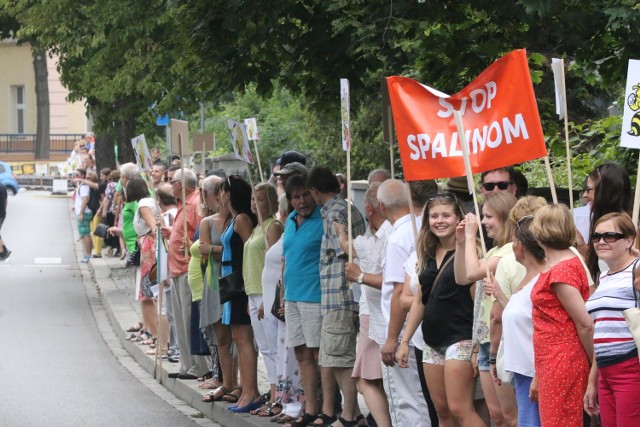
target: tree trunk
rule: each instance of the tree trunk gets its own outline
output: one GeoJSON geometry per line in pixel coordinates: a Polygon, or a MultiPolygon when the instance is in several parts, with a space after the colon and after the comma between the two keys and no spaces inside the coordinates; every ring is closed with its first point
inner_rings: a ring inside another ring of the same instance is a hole
{"type": "Polygon", "coordinates": [[[37,125],[35,147],[35,160],[48,160],[50,152],[50,107],[48,81],[47,58],[45,51],[32,47],[32,53],[35,78],[35,88],[37,108],[37,125]]]}
{"type": "Polygon", "coordinates": [[[97,171],[98,170],[105,168],[115,169],[118,165],[114,150],[114,139],[112,134],[100,134],[96,136],[95,150],[96,162],[97,171]]]}
{"type": "Polygon", "coordinates": [[[115,102],[116,113],[119,118],[116,124],[117,139],[116,143],[118,144],[118,160],[120,164],[131,162],[135,162],[135,154],[130,140],[135,136],[135,117],[128,114],[123,114],[123,112],[127,110],[130,100],[125,98],[119,100],[115,102]]]}

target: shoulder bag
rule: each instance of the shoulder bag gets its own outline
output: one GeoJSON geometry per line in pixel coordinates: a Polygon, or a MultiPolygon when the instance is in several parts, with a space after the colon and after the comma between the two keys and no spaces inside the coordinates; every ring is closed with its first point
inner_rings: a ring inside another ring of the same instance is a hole
{"type": "MultiPolygon", "coordinates": [[[[634,298],[635,303],[633,308],[630,308],[623,311],[623,315],[634,339],[637,348],[640,349],[640,308],[639,308],[637,291],[635,287],[636,270],[636,266],[638,263],[638,259],[633,263],[632,272],[632,287],[634,298]]],[[[639,353],[639,359],[640,357],[640,351],[639,353]]]]}
{"type": "Polygon", "coordinates": [[[219,278],[218,283],[219,287],[220,299],[221,305],[237,297],[245,294],[244,283],[242,274],[242,270],[236,270],[226,276],[219,278]]]}
{"type": "Polygon", "coordinates": [[[285,323],[285,316],[280,314],[280,308],[282,307],[281,292],[282,287],[280,279],[276,286],[275,292],[275,296],[274,301],[271,308],[271,314],[279,320],[285,323]]]}

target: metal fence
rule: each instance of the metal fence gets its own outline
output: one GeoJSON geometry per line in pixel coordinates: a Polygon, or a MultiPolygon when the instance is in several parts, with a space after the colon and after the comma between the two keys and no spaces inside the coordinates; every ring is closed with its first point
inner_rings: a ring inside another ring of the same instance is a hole
{"type": "MultiPolygon", "coordinates": [[[[0,134],[0,153],[35,153],[35,144],[36,134],[0,134]]],[[[50,134],[50,153],[68,153],[73,150],[75,142],[83,138],[84,134],[50,134]]]]}

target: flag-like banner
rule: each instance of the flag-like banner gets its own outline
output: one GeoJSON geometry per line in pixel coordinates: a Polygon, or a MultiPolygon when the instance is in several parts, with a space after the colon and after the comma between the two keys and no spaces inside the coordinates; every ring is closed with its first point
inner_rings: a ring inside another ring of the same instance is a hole
{"type": "Polygon", "coordinates": [[[253,157],[250,149],[248,135],[244,124],[230,119],[228,119],[227,122],[235,157],[247,163],[253,164],[253,157]]]}
{"type": "Polygon", "coordinates": [[[516,50],[497,60],[461,91],[450,97],[406,77],[388,77],[387,81],[405,179],[409,181],[453,177],[465,175],[463,155],[453,112],[459,110],[463,121],[472,171],[476,173],[512,165],[545,156],[547,152],[528,66],[525,50],[516,50]]]}
{"type": "Polygon", "coordinates": [[[349,81],[346,79],[340,79],[340,86],[341,108],[342,132],[342,143],[344,151],[350,151],[351,140],[350,125],[350,104],[349,81]]]}
{"type": "Polygon", "coordinates": [[[143,134],[131,139],[131,141],[135,156],[137,166],[142,170],[151,170],[153,167],[153,162],[151,157],[149,151],[144,134],[143,134]]]}
{"type": "Polygon", "coordinates": [[[246,118],[245,120],[244,118],[244,123],[247,134],[249,140],[254,141],[255,141],[260,139],[258,131],[256,118],[246,118]]]}

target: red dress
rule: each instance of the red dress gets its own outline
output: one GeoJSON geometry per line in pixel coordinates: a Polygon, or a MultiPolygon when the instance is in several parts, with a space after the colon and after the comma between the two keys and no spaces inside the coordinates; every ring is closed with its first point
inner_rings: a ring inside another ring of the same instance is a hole
{"type": "Polygon", "coordinates": [[[587,384],[590,369],[588,359],[577,333],[576,326],[559,301],[551,285],[555,283],[563,283],[578,289],[585,302],[589,295],[589,287],[585,269],[577,256],[557,264],[548,271],[541,274],[531,293],[533,309],[535,367],[538,387],[540,417],[543,427],[581,427],[583,423],[583,399],[587,384]]]}

